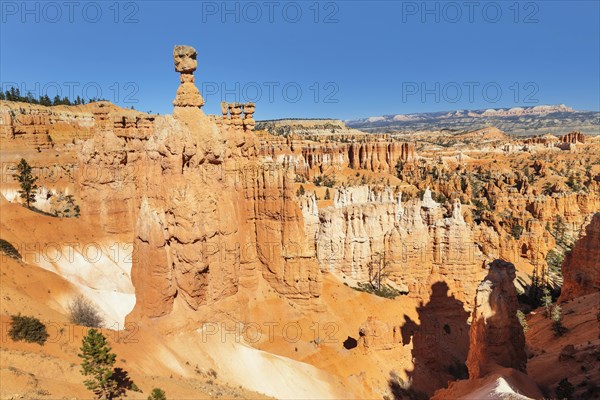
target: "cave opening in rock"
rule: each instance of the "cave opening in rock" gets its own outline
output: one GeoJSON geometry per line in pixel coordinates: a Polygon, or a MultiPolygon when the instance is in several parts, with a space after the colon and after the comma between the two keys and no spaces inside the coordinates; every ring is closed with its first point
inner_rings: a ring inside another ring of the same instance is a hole
{"type": "Polygon", "coordinates": [[[447,324],[446,323],[443,327],[443,329],[446,334],[450,334],[451,333],[451,329],[449,325],[447,324]]]}
{"type": "Polygon", "coordinates": [[[344,348],[349,350],[357,347],[358,342],[357,341],[355,338],[348,336],[346,340],[343,343],[344,348]]]}

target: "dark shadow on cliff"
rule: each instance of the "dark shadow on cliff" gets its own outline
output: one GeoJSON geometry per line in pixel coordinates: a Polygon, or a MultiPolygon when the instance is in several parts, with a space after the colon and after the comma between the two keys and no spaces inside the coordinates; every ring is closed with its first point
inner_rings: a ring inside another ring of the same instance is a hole
{"type": "Polygon", "coordinates": [[[411,340],[413,344],[412,355],[414,367],[412,371],[406,370],[409,382],[405,382],[394,376],[390,376],[389,386],[396,400],[403,399],[420,399],[425,393],[428,397],[436,390],[447,386],[448,381],[468,378],[468,372],[465,364],[467,357],[469,345],[469,326],[466,322],[470,314],[464,310],[462,302],[448,294],[449,288],[445,282],[438,282],[432,285],[432,294],[428,303],[417,308],[420,324],[417,324],[405,315],[405,322],[401,329],[403,345],[409,344],[411,340]]]}

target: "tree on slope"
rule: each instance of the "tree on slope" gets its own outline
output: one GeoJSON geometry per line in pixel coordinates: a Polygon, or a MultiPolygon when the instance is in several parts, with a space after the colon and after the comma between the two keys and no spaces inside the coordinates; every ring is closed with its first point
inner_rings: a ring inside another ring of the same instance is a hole
{"type": "Polygon", "coordinates": [[[116,354],[110,352],[112,349],[108,343],[104,335],[96,329],[90,329],[87,334],[83,339],[81,350],[81,354],[77,354],[83,360],[81,364],[81,371],[84,376],[91,377],[83,382],[86,388],[94,392],[98,399],[109,400],[115,398],[118,393],[118,382],[113,379],[114,370],[113,369],[116,359],[116,354]]]}
{"type": "Polygon", "coordinates": [[[27,163],[25,159],[21,159],[20,163],[17,165],[17,169],[18,173],[16,177],[20,184],[21,189],[18,191],[21,198],[25,199],[26,204],[29,209],[31,203],[36,202],[34,193],[38,186],[36,185],[37,177],[33,176],[31,172],[32,170],[31,166],[27,163]]]}

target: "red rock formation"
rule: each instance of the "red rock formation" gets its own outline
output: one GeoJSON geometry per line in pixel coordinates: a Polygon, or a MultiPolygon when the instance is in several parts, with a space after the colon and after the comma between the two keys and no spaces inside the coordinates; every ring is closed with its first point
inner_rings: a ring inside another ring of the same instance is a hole
{"type": "Polygon", "coordinates": [[[77,171],[77,178],[83,207],[82,218],[91,220],[103,231],[113,234],[125,234],[132,237],[140,204],[139,197],[136,192],[143,167],[141,150],[146,145],[153,122],[150,116],[133,117],[129,115],[118,115],[108,102],[99,102],[94,104],[93,113],[96,129],[94,137],[83,143],[79,156],[79,167],[77,171]],[[131,123],[125,121],[136,121],[135,126],[131,123]]]}
{"type": "Polygon", "coordinates": [[[467,364],[470,379],[482,378],[499,366],[516,369],[525,373],[527,358],[525,352],[525,339],[522,328],[516,315],[518,304],[516,290],[513,282],[515,278],[515,268],[513,264],[498,260],[496,260],[489,265],[489,272],[485,279],[479,284],[475,301],[476,305],[472,317],[469,353],[467,359],[467,364]]]}
{"type": "Polygon", "coordinates": [[[559,138],[560,142],[573,144],[576,143],[585,143],[586,141],[586,136],[580,132],[576,131],[564,135],[559,138]]]}
{"type": "MultiPolygon", "coordinates": [[[[100,227],[109,231],[133,236],[135,250],[132,271],[132,279],[138,296],[135,308],[130,318],[163,316],[171,312],[176,298],[192,310],[219,301],[245,290],[250,293],[258,289],[261,278],[277,292],[290,299],[307,302],[321,294],[321,273],[304,235],[303,215],[295,197],[293,172],[282,165],[270,165],[257,156],[257,140],[252,131],[222,125],[221,129],[200,110],[198,99],[190,85],[194,79],[186,77],[184,94],[178,91],[173,117],[161,116],[153,120],[142,117],[134,120],[115,118],[101,103],[94,112],[101,131],[83,147],[81,155],[82,171],[94,167],[103,173],[92,178],[81,174],[80,183],[88,214],[83,218],[94,218],[100,227]],[[116,174],[126,169],[126,174],[116,174]]],[[[195,52],[186,50],[177,65],[187,65],[184,55],[195,52]]]]}
{"type": "Polygon", "coordinates": [[[94,126],[94,120],[92,115],[89,111],[89,105],[83,106],[69,106],[49,107],[25,103],[4,101],[0,101],[0,138],[5,149],[16,147],[33,149],[37,148],[46,149],[58,144],[70,143],[73,139],[86,139],[91,136],[94,126]]]}
{"type": "Polygon", "coordinates": [[[395,167],[399,160],[406,162],[415,160],[414,144],[395,142],[388,143],[384,142],[365,142],[363,143],[352,143],[349,148],[348,158],[349,166],[356,169],[364,169],[376,172],[380,172],[395,173],[395,167]]]}
{"type": "Polygon", "coordinates": [[[362,169],[377,172],[389,173],[396,176],[396,166],[399,160],[405,163],[412,163],[416,161],[416,155],[414,144],[410,143],[395,142],[390,139],[384,140],[383,135],[380,141],[373,140],[350,143],[337,142],[327,143],[313,142],[305,140],[290,140],[288,144],[284,144],[270,137],[261,142],[260,155],[270,156],[274,160],[280,160],[287,157],[295,167],[296,173],[310,179],[316,176],[329,173],[337,169],[345,168],[362,169]]]}
{"type": "Polygon", "coordinates": [[[523,144],[534,144],[551,145],[560,140],[556,137],[552,135],[546,134],[548,135],[542,135],[536,136],[529,138],[521,140],[523,144]]]}
{"type": "Polygon", "coordinates": [[[555,194],[551,196],[532,196],[527,203],[526,210],[530,212],[533,217],[543,222],[554,222],[557,216],[561,216],[567,225],[576,226],[581,226],[588,215],[600,209],[600,197],[596,192],[584,193],[555,194]]]}
{"type": "Polygon", "coordinates": [[[354,188],[339,188],[334,195],[334,206],[322,209],[319,213],[319,226],[316,236],[317,257],[323,271],[347,276],[362,282],[369,281],[369,264],[382,258],[386,276],[411,297],[420,300],[428,300],[432,284],[439,281],[447,282],[454,297],[464,303],[467,309],[471,310],[477,284],[482,278],[483,255],[473,244],[473,233],[471,227],[464,221],[460,203],[455,201],[452,218],[443,218],[441,205],[431,199],[431,193],[427,190],[423,200],[413,200],[403,205],[400,198],[395,199],[390,188],[379,193],[366,186],[354,188]]]}
{"type": "Polygon", "coordinates": [[[392,348],[397,344],[399,344],[401,339],[399,327],[394,327],[392,328],[387,324],[374,317],[370,316],[359,328],[359,336],[358,345],[363,347],[365,351],[374,350],[387,350],[392,348]]]}
{"type": "Polygon", "coordinates": [[[563,284],[559,301],[564,302],[580,296],[596,293],[600,290],[600,213],[596,213],[591,220],[585,229],[585,234],[582,235],[576,243],[571,252],[568,252],[562,265],[563,284]]]}

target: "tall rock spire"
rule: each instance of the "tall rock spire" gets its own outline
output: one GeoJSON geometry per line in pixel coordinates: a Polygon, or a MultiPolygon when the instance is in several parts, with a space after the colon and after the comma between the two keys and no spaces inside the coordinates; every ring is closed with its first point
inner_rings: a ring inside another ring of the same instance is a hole
{"type": "Polygon", "coordinates": [[[176,97],[172,104],[177,108],[182,107],[188,107],[199,108],[204,105],[204,101],[199,91],[194,82],[194,76],[193,74],[197,67],[197,62],[196,58],[197,54],[196,50],[190,46],[177,45],[174,49],[173,55],[174,59],[175,70],[180,73],[180,81],[181,83],[177,91],[176,97]]]}

